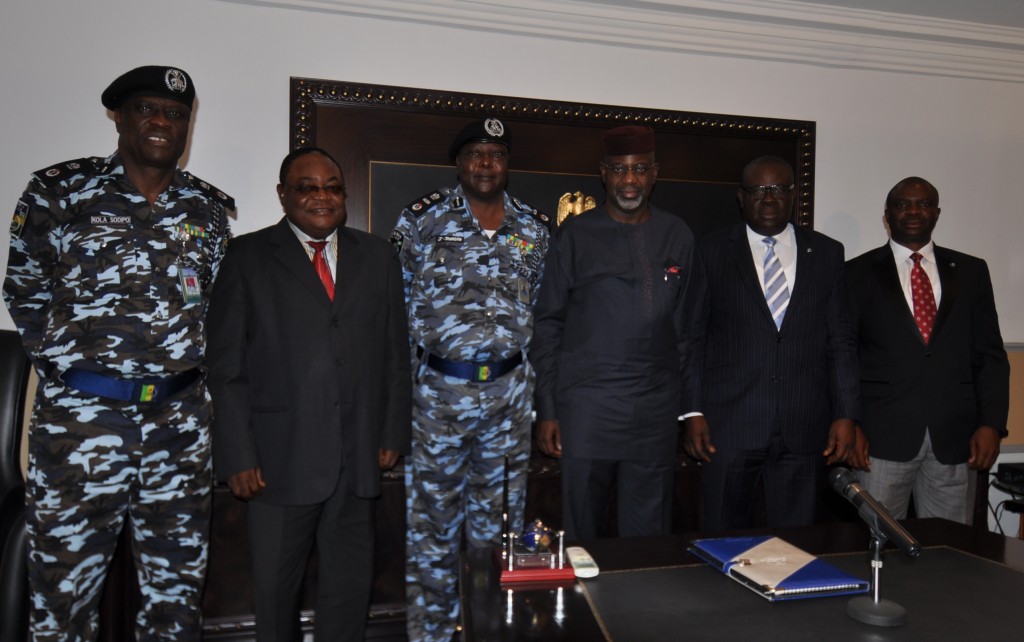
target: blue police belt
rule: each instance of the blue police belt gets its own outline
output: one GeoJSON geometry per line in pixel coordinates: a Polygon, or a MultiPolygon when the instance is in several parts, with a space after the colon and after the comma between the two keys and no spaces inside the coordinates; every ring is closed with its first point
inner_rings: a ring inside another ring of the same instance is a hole
{"type": "MultiPolygon", "coordinates": [[[[426,358],[426,363],[429,367],[446,375],[463,379],[474,382],[490,382],[510,372],[521,364],[524,356],[520,350],[515,355],[502,360],[490,362],[459,362],[443,358],[428,352],[426,358]]],[[[422,358],[425,351],[423,347],[417,347],[417,357],[422,358]]]]}
{"type": "Polygon", "coordinates": [[[81,392],[112,400],[137,403],[159,403],[169,397],[187,388],[200,377],[200,370],[196,368],[164,378],[120,379],[77,368],[70,368],[57,376],[67,386],[81,392]]]}

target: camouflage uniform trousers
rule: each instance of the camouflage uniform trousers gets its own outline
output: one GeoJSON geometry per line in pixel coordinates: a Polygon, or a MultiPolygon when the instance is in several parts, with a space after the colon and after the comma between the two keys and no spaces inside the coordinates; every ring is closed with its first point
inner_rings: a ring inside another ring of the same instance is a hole
{"type": "Polygon", "coordinates": [[[141,608],[136,619],[136,640],[200,640],[200,599],[206,568],[212,476],[208,425],[212,408],[204,385],[197,384],[156,406],[113,402],[65,388],[61,382],[49,380],[40,385],[30,426],[27,494],[29,548],[30,614],[32,637],[39,642],[93,640],[97,636],[98,604],[105,577],[126,517],[130,517],[133,551],[141,593],[141,608]]]}
{"type": "Polygon", "coordinates": [[[532,400],[532,372],[526,363],[498,380],[482,383],[468,382],[425,368],[414,390],[412,454],[406,460],[405,477],[407,508],[407,631],[411,642],[450,641],[460,617],[459,593],[457,588],[459,551],[463,530],[468,547],[500,545],[505,454],[510,455],[510,520],[517,533],[522,530],[527,471],[529,462],[532,400]]]}

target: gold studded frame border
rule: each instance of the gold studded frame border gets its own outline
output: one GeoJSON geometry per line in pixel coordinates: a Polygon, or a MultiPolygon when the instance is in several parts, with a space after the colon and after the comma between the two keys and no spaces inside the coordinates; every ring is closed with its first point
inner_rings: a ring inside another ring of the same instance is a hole
{"type": "Polygon", "coordinates": [[[446,153],[453,137],[468,121],[492,115],[504,121],[511,135],[510,192],[554,217],[560,195],[578,192],[603,200],[598,174],[603,130],[626,124],[644,124],[656,130],[659,177],[651,202],[686,219],[697,236],[741,219],[735,193],[743,166],[755,157],[771,154],[787,159],[794,167],[798,194],[794,223],[813,228],[815,149],[815,122],[651,109],[443,91],[292,77],[290,83],[290,149],[314,144],[327,150],[342,164],[348,191],[348,225],[386,236],[401,207],[433,188],[456,184],[454,168],[446,153]]]}

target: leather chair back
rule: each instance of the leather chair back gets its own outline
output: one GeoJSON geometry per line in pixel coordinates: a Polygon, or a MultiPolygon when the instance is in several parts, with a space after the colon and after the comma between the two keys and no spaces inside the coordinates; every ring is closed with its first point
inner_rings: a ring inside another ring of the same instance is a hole
{"type": "Polygon", "coordinates": [[[26,640],[28,623],[28,595],[24,487],[21,465],[20,446],[30,366],[17,331],[0,330],[0,640],[26,640]]]}
{"type": "Polygon", "coordinates": [[[0,330],[0,497],[6,496],[7,491],[24,483],[21,467],[20,449],[22,424],[26,402],[25,398],[30,372],[30,366],[18,333],[12,330],[0,330]]]}

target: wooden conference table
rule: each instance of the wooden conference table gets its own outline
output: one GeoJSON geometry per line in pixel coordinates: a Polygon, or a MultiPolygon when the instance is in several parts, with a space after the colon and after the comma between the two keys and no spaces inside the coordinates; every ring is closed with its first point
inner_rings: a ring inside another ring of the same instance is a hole
{"type": "MultiPolygon", "coordinates": [[[[667,537],[599,540],[583,543],[602,570],[597,578],[554,585],[501,587],[493,549],[470,551],[462,557],[461,580],[465,640],[494,641],[533,640],[658,642],[680,640],[798,640],[839,642],[845,640],[903,640],[1022,639],[1020,608],[1024,594],[1024,542],[940,519],[921,519],[902,522],[925,550],[914,560],[891,548],[887,549],[881,575],[881,597],[898,603],[907,609],[908,624],[893,628],[869,626],[846,615],[847,596],[771,603],[701,562],[686,551],[688,541],[707,534],[676,535],[667,537]]],[[[795,529],[759,529],[741,534],[774,534],[866,580],[870,577],[867,527],[860,523],[830,523],[795,529]]]]}

